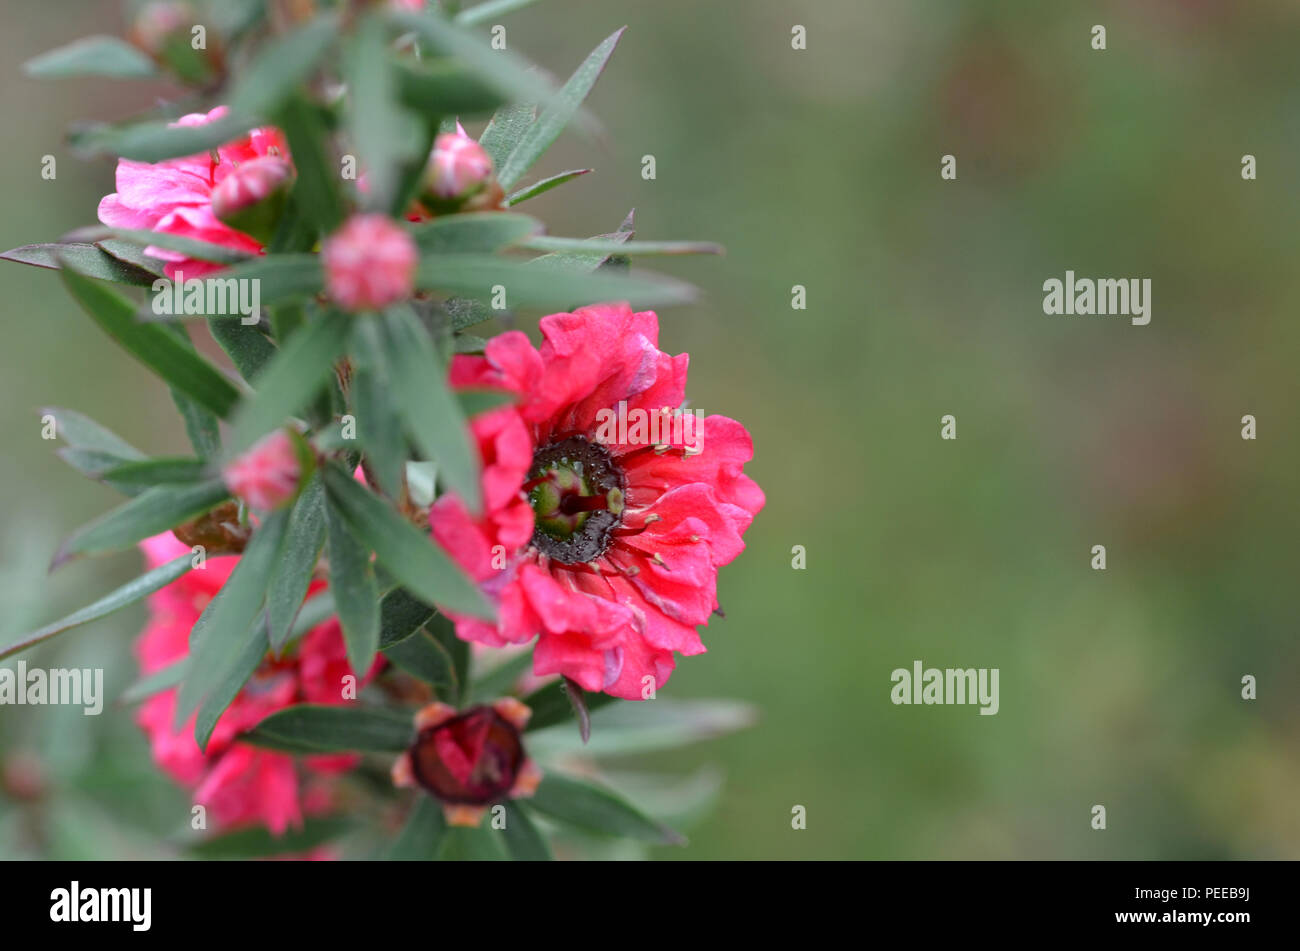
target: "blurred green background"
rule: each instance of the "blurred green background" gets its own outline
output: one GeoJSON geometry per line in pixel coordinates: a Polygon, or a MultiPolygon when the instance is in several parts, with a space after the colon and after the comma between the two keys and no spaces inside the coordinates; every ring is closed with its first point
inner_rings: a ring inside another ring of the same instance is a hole
{"type": "MultiPolygon", "coordinates": [[[[742,697],[761,710],[753,729],[631,765],[677,773],[717,763],[726,773],[720,802],[666,858],[1300,858],[1300,718],[1296,583],[1300,268],[1295,267],[1300,137],[1300,9],[1292,0],[1115,2],[668,0],[548,1],[505,18],[509,44],[563,77],[613,28],[631,26],[590,103],[607,128],[603,149],[566,135],[535,172],[594,165],[596,172],[529,205],[559,235],[611,232],[634,206],[639,238],[709,238],[727,245],[727,257],[653,263],[704,288],[702,304],[661,314],[663,349],[691,352],[693,405],[743,420],[757,444],[751,472],[769,495],[742,557],[720,576],[725,617],[704,632],[709,654],[682,661],[664,695],[742,697]],[[1043,316],[1041,283],[1071,268],[1081,276],[1151,278],[1154,316],[1146,328],[1116,318],[1043,316]],[[892,705],[890,672],[918,660],[932,667],[999,667],[1001,710],[892,705]],[[940,157],[957,157],[958,181],[940,181],[940,157]],[[1090,570],[1092,545],[1107,545],[1109,569],[1090,570]],[[1244,153],[1258,157],[1259,181],[1239,177],[1244,153]],[[1090,49],[1092,24],[1107,25],[1108,50],[1090,49]],[[958,440],[938,438],[943,414],[957,416],[958,440]],[[1240,439],[1242,415],[1258,418],[1259,440],[1240,439]],[[1108,829],[1090,829],[1092,804],[1107,806],[1108,829]],[[1259,699],[1241,699],[1242,675],[1258,677],[1259,699]],[[794,23],[807,27],[808,49],[790,49],[794,23]],[[807,287],[807,310],[790,308],[794,284],[807,287]],[[791,829],[792,806],[807,807],[807,830],[791,829]],[[657,179],[640,178],[645,154],[656,156],[657,179]],[[807,569],[791,568],[792,546],[806,547],[807,569]]],[[[37,407],[53,404],[87,412],[150,452],[184,451],[184,435],[165,388],[131,363],[70,302],[53,273],[0,261],[5,319],[0,642],[82,605],[139,571],[133,555],[45,569],[58,538],[118,501],[62,464],[40,435],[37,407]]],[[[187,815],[185,795],[156,773],[126,707],[88,718],[76,708],[0,708],[0,750],[11,788],[0,796],[0,856],[147,856],[187,815]],[[46,789],[36,802],[16,804],[13,782],[40,773],[46,789]]],[[[6,0],[0,43],[0,246],[46,241],[94,220],[98,198],[113,189],[111,162],[79,163],[62,144],[72,120],[128,117],[168,92],[164,86],[25,79],[22,61],[83,34],[122,31],[115,2],[6,0]],[[58,156],[57,181],[39,178],[44,154],[58,156]]],[[[111,697],[135,679],[129,644],[144,618],[138,606],[25,656],[30,665],[104,667],[111,697]]]]}

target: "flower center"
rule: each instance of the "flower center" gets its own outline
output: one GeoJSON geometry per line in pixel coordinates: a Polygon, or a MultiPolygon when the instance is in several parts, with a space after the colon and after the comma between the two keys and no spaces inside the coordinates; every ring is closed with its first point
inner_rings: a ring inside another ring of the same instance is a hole
{"type": "Polygon", "coordinates": [[[532,541],[538,550],[557,561],[568,564],[589,562],[601,556],[609,546],[614,531],[621,524],[625,505],[626,479],[606,449],[579,436],[574,436],[541,448],[535,453],[525,490],[535,514],[535,529],[532,541]]]}

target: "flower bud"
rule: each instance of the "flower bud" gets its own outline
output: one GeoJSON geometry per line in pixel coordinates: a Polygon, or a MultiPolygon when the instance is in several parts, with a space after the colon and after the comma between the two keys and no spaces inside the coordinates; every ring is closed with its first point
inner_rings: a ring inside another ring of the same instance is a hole
{"type": "Polygon", "coordinates": [[[273,510],[289,502],[296,494],[303,476],[303,464],[299,444],[288,431],[281,429],[266,436],[246,452],[229,463],[222,471],[223,478],[230,491],[253,509],[264,512],[273,510]]]}
{"type": "Polygon", "coordinates": [[[285,159],[275,155],[266,155],[240,164],[228,173],[214,188],[211,195],[212,211],[217,218],[234,229],[249,235],[263,244],[268,244],[274,235],[285,207],[295,176],[294,167],[285,159]]]}
{"type": "Polygon", "coordinates": [[[323,243],[322,252],[328,293],[341,306],[350,311],[378,310],[409,296],[413,289],[418,253],[414,240],[399,224],[382,214],[355,215],[323,243]]]}
{"type": "Polygon", "coordinates": [[[151,2],[142,7],[132,23],[130,37],[141,49],[153,56],[160,56],[169,40],[183,32],[187,33],[194,14],[188,3],[160,0],[160,2],[151,2]]]}
{"type": "Polygon", "coordinates": [[[457,132],[440,134],[436,139],[426,167],[424,186],[425,195],[434,205],[462,202],[483,190],[493,178],[493,168],[491,159],[481,145],[465,133],[458,123],[457,132]]]}
{"type": "Polygon", "coordinates": [[[477,825],[488,806],[506,799],[533,795],[541,774],[526,756],[520,734],[532,712],[517,700],[508,698],[460,712],[437,702],[417,712],[415,723],[418,733],[413,746],[394,764],[393,777],[398,786],[418,785],[442,802],[449,822],[454,825],[477,825]]]}

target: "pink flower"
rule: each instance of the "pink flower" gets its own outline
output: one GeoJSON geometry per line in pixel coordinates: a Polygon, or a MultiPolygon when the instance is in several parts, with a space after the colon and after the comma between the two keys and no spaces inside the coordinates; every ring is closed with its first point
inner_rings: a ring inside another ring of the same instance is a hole
{"type": "MultiPolygon", "coordinates": [[[[234,229],[217,218],[212,208],[213,190],[241,164],[269,155],[288,156],[287,142],[281,132],[273,128],[259,128],[240,139],[221,146],[214,152],[168,160],[155,164],[119,159],[116,174],[117,191],[101,200],[98,211],[99,220],[108,227],[151,230],[198,240],[252,253],[261,253],[264,247],[257,239],[234,229]]],[[[188,278],[201,278],[221,269],[223,265],[191,259],[182,254],[150,245],[144,252],[165,262],[165,274],[174,279],[179,269],[188,278]]],[[[221,105],[206,114],[188,114],[172,124],[178,126],[203,125],[223,117],[229,110],[221,105]]]]}
{"type": "Polygon", "coordinates": [[[519,402],[477,416],[471,423],[482,458],[483,517],[474,518],[454,493],[439,497],[430,512],[432,534],[499,608],[496,624],[449,612],[460,638],[492,646],[523,643],[535,638],[534,674],[565,674],[585,689],[640,700],[665,683],[675,666],[674,654],[695,655],[705,650],[697,631],[716,609],[716,572],[745,548],[741,536],[765,502],[763,492],[742,470],[753,454],[750,436],[740,424],[723,416],[704,417],[701,426],[663,426],[653,441],[635,427],[608,429],[609,416],[619,410],[630,420],[683,404],[688,358],[659,351],[657,315],[621,304],[594,306],[542,318],[540,351],[521,332],[511,331],[489,340],[484,356],[457,355],[449,370],[454,388],[493,387],[516,393],[519,402]]]}
{"type": "Polygon", "coordinates": [[[222,471],[222,476],[230,492],[258,511],[270,511],[284,504],[296,494],[301,478],[302,468],[296,445],[288,432],[282,428],[264,437],[246,452],[233,460],[222,471]]]}
{"type": "Polygon", "coordinates": [[[394,221],[382,214],[355,215],[325,241],[322,250],[328,292],[341,306],[351,311],[377,310],[408,297],[412,291],[419,252],[411,235],[394,221]]]}
{"type": "Polygon", "coordinates": [[[457,199],[466,197],[482,188],[486,184],[493,172],[492,161],[480,144],[465,133],[458,122],[457,132],[440,134],[435,140],[426,171],[426,189],[439,199],[457,199]]]}
{"type": "Polygon", "coordinates": [[[505,697],[488,706],[477,706],[461,712],[443,703],[433,703],[421,709],[414,718],[417,736],[412,746],[394,764],[392,773],[395,784],[402,788],[418,785],[442,802],[447,821],[453,825],[477,826],[488,807],[505,799],[532,796],[541,778],[540,771],[525,754],[521,734],[531,716],[531,710],[518,700],[505,697]]]}
{"type": "MultiPolygon", "coordinates": [[[[193,737],[194,717],[178,731],[172,728],[178,689],[158,693],[143,703],[135,718],[149,739],[154,760],[175,781],[194,790],[194,802],[205,805],[218,829],[261,823],[277,834],[300,822],[304,813],[328,808],[328,797],[322,798],[321,787],[305,782],[293,757],[236,742],[236,737],[271,713],[298,702],[342,703],[343,678],[351,673],[338,620],[333,618],[307,632],[294,650],[278,660],[268,657],[218,720],[205,753],[193,737]]],[[[149,621],[135,648],[144,674],[152,674],[184,658],[188,653],[190,631],[208,602],[224,586],[239,556],[208,557],[204,567],[191,571],[149,597],[149,621]]],[[[168,532],[141,543],[149,569],[185,554],[189,549],[168,532]]],[[[304,759],[309,776],[325,777],[355,765],[356,757],[329,755],[304,759]]],[[[308,597],[323,591],[324,583],[314,583],[308,597]]],[[[360,682],[374,675],[378,662],[360,682]]]]}
{"type": "Polygon", "coordinates": [[[219,220],[246,234],[268,242],[273,237],[287,199],[295,174],[292,166],[286,159],[273,155],[253,159],[240,165],[214,188],[211,197],[212,211],[219,220]]]}

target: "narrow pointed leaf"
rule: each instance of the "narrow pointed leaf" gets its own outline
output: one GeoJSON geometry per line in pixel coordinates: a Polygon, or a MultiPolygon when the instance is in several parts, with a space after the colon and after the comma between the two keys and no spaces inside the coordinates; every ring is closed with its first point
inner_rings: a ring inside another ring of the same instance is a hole
{"type": "Polygon", "coordinates": [[[610,35],[589,55],[529,128],[498,172],[498,179],[504,188],[509,188],[516,184],[536,161],[556,139],[571,119],[575,116],[606,65],[626,27],[610,35]]]}
{"type": "Polygon", "coordinates": [[[197,858],[208,860],[232,860],[303,854],[336,840],[354,828],[354,824],[346,818],[334,817],[307,817],[300,827],[291,827],[278,836],[262,826],[244,827],[212,837],[189,847],[188,853],[197,858]]]}
{"type": "Polygon", "coordinates": [[[382,329],[376,320],[367,318],[358,321],[352,337],[353,372],[350,390],[357,420],[357,435],[364,450],[369,473],[373,472],[380,489],[392,499],[401,498],[407,450],[401,415],[391,396],[392,374],[385,351],[382,329]]]}
{"type": "Polygon", "coordinates": [[[297,704],[271,714],[250,731],[241,735],[240,739],[261,747],[292,753],[315,754],[337,752],[399,752],[408,748],[414,736],[413,722],[410,713],[384,708],[349,704],[339,705],[297,704]]]}
{"type": "Polygon", "coordinates": [[[413,62],[404,57],[390,59],[401,100],[410,109],[424,116],[448,115],[466,117],[489,113],[502,104],[502,96],[499,91],[456,62],[444,60],[429,63],[413,62]]]}
{"type": "Polygon", "coordinates": [[[505,807],[505,825],[503,832],[507,851],[512,859],[518,861],[552,861],[553,857],[550,846],[525,809],[516,802],[506,802],[505,807]]]}
{"type": "Polygon", "coordinates": [[[326,490],[331,501],[348,523],[354,535],[376,552],[379,562],[405,587],[422,600],[479,617],[492,618],[494,612],[480,591],[432,540],[427,531],[420,530],[346,473],[335,466],[323,468],[326,490]]]}
{"type": "Polygon", "coordinates": [[[153,458],[120,463],[103,472],[100,478],[107,484],[127,494],[136,494],[154,486],[194,484],[210,476],[210,466],[205,460],[186,458],[153,458]]]}
{"type": "Polygon", "coordinates": [[[671,241],[628,241],[570,238],[547,235],[538,235],[522,241],[522,246],[532,250],[552,252],[573,252],[599,254],[638,255],[658,255],[722,254],[722,245],[707,242],[671,241]]]}
{"type": "Polygon", "coordinates": [[[441,804],[432,797],[419,792],[406,822],[383,856],[388,861],[428,861],[437,857],[448,828],[441,804]]]}
{"type": "Polygon", "coordinates": [[[255,119],[233,113],[203,125],[173,126],[169,121],[149,121],[127,126],[112,126],[104,124],[92,124],[73,131],[69,138],[74,150],[88,156],[107,154],[143,162],[155,163],[174,158],[201,154],[241,137],[258,124],[255,119]]]}
{"type": "Polygon", "coordinates": [[[91,604],[35,631],[20,636],[0,650],[0,659],[6,658],[52,638],[68,630],[106,616],[121,608],[136,602],[171,583],[191,569],[191,556],[187,554],[162,565],[131,581],[91,604]]]}
{"type": "MultiPolygon", "coordinates": [[[[689,284],[666,276],[643,271],[626,275],[608,272],[585,273],[565,266],[548,266],[543,257],[526,263],[498,256],[459,254],[422,259],[416,279],[420,287],[483,300],[492,300],[494,285],[506,288],[506,307],[564,308],[589,304],[595,301],[628,300],[639,307],[687,303],[695,299],[697,290],[689,284]]],[[[601,261],[609,255],[600,253],[601,261]]]]}
{"type": "Polygon", "coordinates": [[[548,772],[543,778],[534,796],[529,801],[529,808],[562,823],[590,832],[640,840],[656,844],[685,844],[685,839],[680,834],[652,819],[613,792],[596,785],[548,772]]]}
{"type": "Polygon", "coordinates": [[[45,407],[40,410],[41,416],[50,415],[55,418],[55,434],[73,448],[97,451],[124,460],[141,460],[146,458],[145,454],[90,418],[75,411],[54,407],[45,407]]]}
{"type": "Polygon", "coordinates": [[[330,586],[342,629],[350,666],[357,676],[362,676],[369,668],[378,648],[380,618],[378,589],[368,547],[355,536],[348,523],[332,505],[326,505],[329,550],[330,586]]]}
{"type": "Polygon", "coordinates": [[[462,11],[455,16],[455,22],[463,26],[471,26],[491,22],[496,18],[535,3],[538,0],[488,0],[462,11]]]}
{"type": "Polygon", "coordinates": [[[121,260],[108,252],[90,243],[65,243],[61,244],[36,244],[15,248],[0,254],[0,259],[56,270],[65,265],[88,277],[133,286],[150,286],[157,277],[148,271],[121,260]]]}
{"type": "Polygon", "coordinates": [[[337,33],[337,19],[331,14],[319,16],[305,25],[263,47],[253,61],[241,71],[240,78],[230,98],[230,108],[236,113],[267,118],[310,76],[332,44],[337,33]]]}
{"type": "Polygon", "coordinates": [[[506,206],[513,206],[540,195],[556,187],[583,175],[590,173],[593,169],[588,168],[565,171],[541,180],[518,190],[509,196],[506,201],[506,206]]]}
{"type": "Polygon", "coordinates": [[[481,511],[482,503],[477,450],[470,438],[467,423],[447,385],[444,364],[425,329],[407,308],[393,308],[386,315],[385,351],[393,395],[400,408],[411,438],[428,459],[437,462],[441,481],[462,499],[472,514],[481,511]]]}
{"type": "Polygon", "coordinates": [[[401,588],[395,588],[383,597],[381,604],[380,650],[387,649],[414,635],[436,615],[436,610],[401,588]]]}
{"type": "Polygon", "coordinates": [[[540,234],[543,227],[542,222],[531,216],[517,213],[497,212],[479,212],[442,217],[412,228],[411,232],[422,255],[441,254],[489,253],[540,234]]]}
{"type": "Polygon", "coordinates": [[[529,127],[536,121],[537,111],[536,102],[526,101],[504,105],[493,116],[479,140],[480,146],[487,152],[495,169],[500,169],[526,133],[529,127]]]}
{"type": "Polygon", "coordinates": [[[334,361],[342,353],[351,328],[348,316],[335,312],[328,312],[320,319],[299,330],[279,351],[259,375],[256,393],[240,407],[235,415],[228,453],[232,456],[246,450],[257,440],[299,413],[324,386],[333,370],[334,361]]]}
{"type": "Polygon", "coordinates": [[[83,308],[110,337],[174,388],[221,418],[229,414],[239,398],[239,391],[231,381],[162,326],[137,322],[132,303],[105,286],[65,268],[60,271],[64,283],[83,308]]]}
{"type": "Polygon", "coordinates": [[[442,644],[422,629],[409,637],[383,650],[383,654],[397,666],[441,692],[445,691],[454,696],[458,686],[454,666],[454,661],[442,644]]]}
{"type": "Polygon", "coordinates": [[[152,60],[136,47],[119,38],[105,35],[96,35],[83,38],[30,59],[22,67],[28,76],[40,78],[57,78],[93,76],[115,78],[151,78],[157,76],[157,70],[152,60]]]}
{"type": "Polygon", "coordinates": [[[194,485],[162,486],[151,488],[74,533],[61,547],[53,562],[55,567],[76,556],[101,553],[129,548],[145,538],[167,530],[201,515],[229,498],[229,493],[221,479],[211,479],[194,485]]]}
{"type": "Polygon", "coordinates": [[[277,352],[277,348],[256,327],[228,317],[210,317],[207,321],[210,333],[226,353],[245,380],[252,382],[277,352]]]}
{"type": "MultiPolygon", "coordinates": [[[[575,716],[574,708],[567,688],[561,679],[538,688],[522,701],[532,710],[532,715],[525,729],[530,732],[567,722],[575,716]]],[[[602,693],[585,695],[584,701],[587,709],[590,713],[613,702],[618,698],[602,693]]]]}
{"type": "Polygon", "coordinates": [[[323,486],[318,475],[314,475],[295,502],[289,518],[284,553],[273,568],[268,595],[268,640],[271,650],[278,654],[288,640],[294,621],[302,607],[326,538],[326,524],[323,486]]]}

